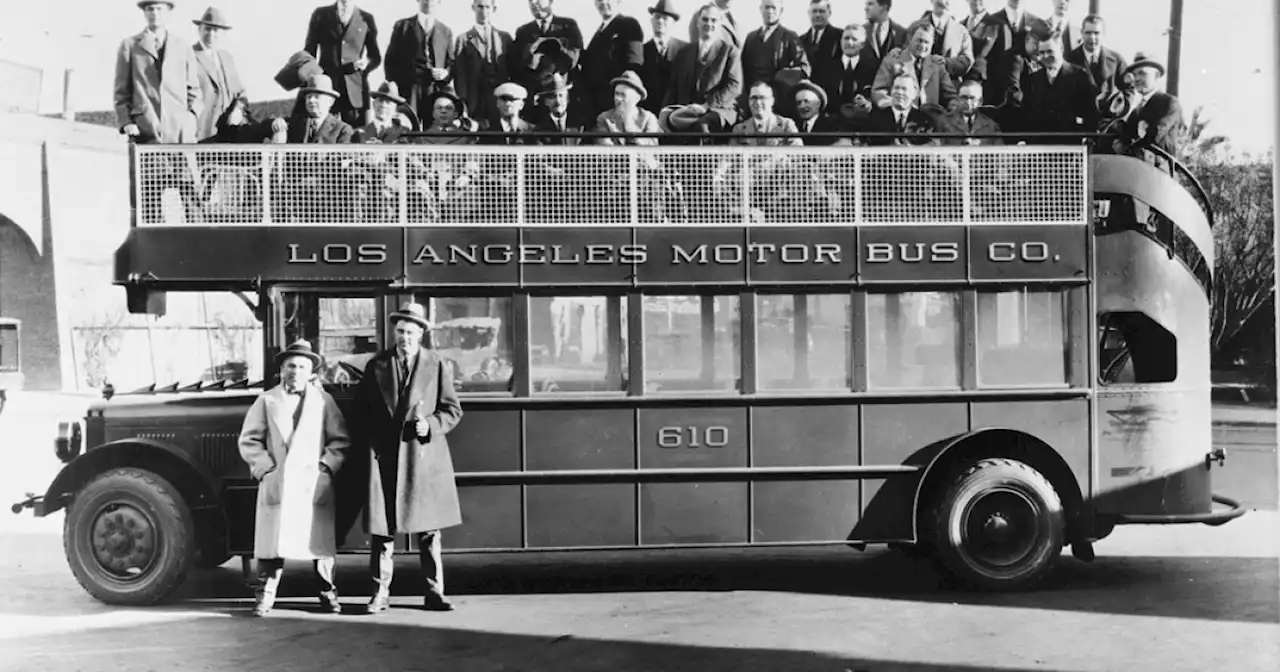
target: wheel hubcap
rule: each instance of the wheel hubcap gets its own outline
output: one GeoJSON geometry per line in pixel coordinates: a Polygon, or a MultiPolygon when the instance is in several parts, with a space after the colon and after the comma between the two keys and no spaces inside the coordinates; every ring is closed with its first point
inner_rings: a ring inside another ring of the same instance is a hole
{"type": "Polygon", "coordinates": [[[1009,490],[1000,490],[987,493],[973,502],[966,517],[964,528],[966,539],[965,547],[976,562],[993,568],[1007,568],[1021,562],[1035,550],[1037,540],[1041,535],[1039,507],[1022,493],[1009,490]]]}
{"type": "Polygon", "coordinates": [[[150,518],[132,505],[124,503],[112,503],[102,508],[94,519],[91,532],[94,557],[103,569],[117,578],[130,579],[143,575],[155,560],[157,545],[157,531],[150,518]]]}

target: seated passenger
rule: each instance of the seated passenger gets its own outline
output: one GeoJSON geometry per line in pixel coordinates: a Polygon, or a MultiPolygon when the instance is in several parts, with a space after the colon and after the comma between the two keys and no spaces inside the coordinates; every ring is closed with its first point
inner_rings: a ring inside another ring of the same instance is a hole
{"type": "Polygon", "coordinates": [[[800,135],[801,145],[828,146],[834,145],[847,146],[852,144],[848,138],[836,137],[824,137],[816,134],[837,133],[842,131],[835,119],[825,114],[827,103],[827,93],[811,81],[805,80],[796,85],[793,93],[797,131],[800,135]]]}
{"type": "Polygon", "coordinates": [[[701,133],[721,132],[737,120],[736,102],[742,88],[742,68],[739,48],[724,39],[720,28],[724,12],[718,5],[706,4],[698,14],[697,40],[679,53],[672,67],[671,79],[664,105],[679,105],[688,107],[700,115],[693,127],[701,133]]]}
{"type": "Polygon", "coordinates": [[[767,82],[761,81],[752,85],[749,90],[748,103],[751,116],[746,120],[737,124],[733,128],[734,137],[730,141],[730,145],[750,145],[773,146],[783,145],[798,146],[803,144],[797,135],[798,131],[795,124],[791,119],[775,114],[774,109],[775,100],[773,87],[767,82]],[[767,138],[751,137],[759,134],[789,134],[793,137],[773,137],[767,138]]]}
{"type": "MultiPolygon", "coordinates": [[[[727,185],[724,179],[742,163],[742,169],[750,173],[750,196],[751,210],[747,215],[755,221],[780,221],[785,204],[796,197],[793,181],[794,173],[790,154],[781,152],[747,154],[740,160],[726,159],[722,161],[713,179],[722,195],[727,185]]],[[[761,81],[752,85],[748,92],[749,118],[735,125],[730,144],[736,146],[802,146],[795,123],[790,119],[774,113],[774,89],[770,83],[761,81]],[[783,134],[788,137],[753,137],[766,134],[783,134]]]]}
{"type": "MultiPolygon", "coordinates": [[[[394,221],[398,214],[398,190],[392,187],[398,182],[399,166],[395,155],[384,152],[370,152],[358,156],[358,176],[362,195],[361,204],[363,208],[360,219],[382,222],[394,221]]],[[[397,113],[400,105],[406,105],[406,100],[399,96],[398,86],[393,82],[385,82],[371,93],[372,121],[356,130],[353,142],[364,144],[396,144],[404,142],[404,134],[412,130],[412,122],[397,113]]]]}
{"type": "MultiPolygon", "coordinates": [[[[297,151],[285,155],[285,168],[281,183],[273,188],[272,207],[280,209],[275,215],[276,221],[285,221],[292,217],[294,222],[323,223],[351,222],[354,216],[352,209],[356,176],[351,167],[352,157],[341,153],[297,151]]],[[[329,112],[339,96],[326,75],[316,75],[299,92],[300,102],[287,122],[286,141],[292,144],[348,144],[354,136],[352,127],[329,112]]]]}
{"type": "Polygon", "coordinates": [[[1123,122],[1120,152],[1154,146],[1174,155],[1179,151],[1179,137],[1184,125],[1180,102],[1175,96],[1158,90],[1158,83],[1165,73],[1164,65],[1142,52],[1137,52],[1133,63],[1126,68],[1126,75],[1132,75],[1134,88],[1128,95],[1128,112],[1123,122]]]}
{"type": "Polygon", "coordinates": [[[914,101],[918,99],[918,85],[914,75],[907,73],[897,75],[893,80],[890,91],[888,107],[878,107],[871,112],[863,128],[866,133],[889,134],[898,134],[900,137],[867,137],[862,140],[869,145],[905,145],[936,144],[936,139],[929,138],[928,134],[934,132],[936,125],[933,117],[913,106],[914,101]],[[901,137],[908,134],[915,137],[901,137]]]}
{"type": "Polygon", "coordinates": [[[383,82],[371,95],[373,111],[373,118],[369,123],[356,130],[354,142],[368,144],[395,144],[401,141],[404,133],[412,130],[411,126],[403,116],[397,114],[398,107],[405,104],[406,100],[399,96],[398,86],[393,82],[383,82]]]}
{"type": "MultiPolygon", "coordinates": [[[[956,109],[939,119],[937,131],[942,134],[991,135],[999,134],[1001,130],[997,122],[981,110],[983,90],[982,83],[973,79],[967,79],[960,87],[956,109]]],[[[949,138],[942,140],[945,145],[968,145],[972,146],[987,145],[1002,145],[1003,141],[999,137],[991,138],[969,137],[965,138],[949,138]]]]}
{"type": "MultiPolygon", "coordinates": [[[[648,94],[639,76],[634,71],[628,70],[618,77],[612,79],[610,83],[614,88],[614,109],[599,113],[594,131],[604,133],[660,133],[657,118],[652,112],[639,107],[639,103],[646,99],[648,94]]],[[[597,140],[598,144],[607,145],[658,145],[657,137],[602,137],[597,140]]]]}
{"type": "Polygon", "coordinates": [[[890,88],[896,76],[905,73],[912,74],[917,83],[917,98],[914,104],[937,116],[949,110],[955,96],[955,88],[944,58],[932,53],[934,32],[929,23],[915,25],[911,32],[908,45],[891,50],[882,61],[872,87],[873,100],[878,108],[890,107],[890,88]]]}
{"type": "Polygon", "coordinates": [[[286,143],[327,144],[342,144],[351,142],[354,132],[351,126],[329,112],[340,95],[332,86],[330,78],[324,74],[312,77],[307,86],[300,89],[299,96],[302,102],[301,110],[295,107],[294,113],[287,121],[286,143]]]}
{"type": "MultiPolygon", "coordinates": [[[[534,131],[542,133],[582,134],[585,126],[578,117],[570,112],[570,94],[572,87],[565,75],[557,73],[551,75],[543,81],[538,97],[539,103],[538,108],[531,113],[534,131]]],[[[581,137],[549,136],[537,137],[536,144],[547,145],[577,145],[581,143],[581,137]]]]}
{"type": "Polygon", "coordinates": [[[528,96],[527,90],[522,86],[513,82],[506,82],[495,88],[493,94],[495,101],[494,112],[491,117],[480,121],[482,130],[506,133],[506,136],[486,136],[481,138],[479,144],[492,145],[516,145],[533,144],[530,139],[517,137],[532,130],[532,126],[520,116],[528,96]]]}
{"type": "MultiPolygon", "coordinates": [[[[479,130],[479,124],[467,116],[465,104],[455,95],[446,91],[437,91],[425,97],[426,107],[432,111],[432,123],[423,130],[435,134],[454,134],[473,133],[479,130]]],[[[473,135],[456,135],[452,137],[445,135],[431,135],[417,138],[415,142],[429,144],[476,144],[477,138],[473,135]]]]}
{"type": "Polygon", "coordinates": [[[239,96],[233,100],[224,113],[216,121],[216,130],[214,135],[201,141],[206,144],[255,144],[272,142],[277,134],[283,134],[288,126],[283,119],[267,119],[259,121],[253,116],[246,98],[239,96]]]}
{"type": "Polygon", "coordinates": [[[872,108],[872,88],[877,72],[877,67],[874,57],[862,57],[866,44],[866,26],[862,24],[849,24],[843,30],[841,37],[841,53],[839,83],[836,88],[837,94],[832,96],[830,104],[832,115],[836,117],[844,130],[852,130],[866,119],[872,108]]]}
{"type": "MultiPolygon", "coordinates": [[[[1022,76],[1022,100],[1020,106],[1018,127],[1023,131],[1034,133],[1094,133],[1098,123],[1097,92],[1092,77],[1086,69],[1066,62],[1063,57],[1063,41],[1056,35],[1040,42],[1037,52],[1043,70],[1022,76]]],[[[1048,138],[1038,142],[1058,144],[1068,141],[1064,138],[1048,138]]]]}

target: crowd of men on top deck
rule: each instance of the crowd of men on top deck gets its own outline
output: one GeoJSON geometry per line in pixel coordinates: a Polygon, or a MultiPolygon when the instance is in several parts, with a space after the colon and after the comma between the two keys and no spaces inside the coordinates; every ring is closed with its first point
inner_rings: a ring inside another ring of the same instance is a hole
{"type": "Polygon", "coordinates": [[[1067,19],[1072,0],[1053,0],[1054,15],[1041,19],[1011,0],[997,10],[982,0],[969,0],[965,19],[952,14],[952,0],[931,0],[931,9],[905,26],[890,18],[894,0],[864,0],[865,22],[832,23],[832,0],[810,0],[810,30],[800,34],[781,25],[782,0],[757,0],[763,27],[743,35],[735,16],[749,0],[708,0],[686,17],[678,6],[705,0],[657,0],[648,10],[653,37],[645,42],[639,20],[619,13],[620,0],[594,0],[602,24],[587,41],[575,19],[554,14],[554,0],[527,0],[532,19],[511,34],[492,26],[499,0],[470,0],[476,25],[457,33],[436,16],[443,0],[417,0],[418,12],[394,23],[385,55],[374,16],[348,0],[315,8],[310,18],[304,46],[275,77],[284,88],[300,90],[293,112],[285,118],[253,120],[232,55],[218,47],[220,35],[232,26],[215,6],[194,21],[201,37],[194,46],[170,42],[166,23],[175,4],[171,0],[139,0],[148,27],[122,42],[117,62],[115,98],[120,130],[137,142],[316,143],[663,144],[689,141],[688,137],[574,137],[575,132],[696,135],[732,130],[732,143],[765,145],[933,143],[998,144],[1004,140],[1063,143],[1063,138],[1032,140],[1040,133],[1094,133],[1106,128],[1119,139],[1106,151],[1153,145],[1172,152],[1184,120],[1177,99],[1158,89],[1165,67],[1139,51],[1131,63],[1103,44],[1107,22],[1097,14],[1075,23],[1067,19]],[[368,76],[381,66],[387,80],[374,90],[368,76]]]}

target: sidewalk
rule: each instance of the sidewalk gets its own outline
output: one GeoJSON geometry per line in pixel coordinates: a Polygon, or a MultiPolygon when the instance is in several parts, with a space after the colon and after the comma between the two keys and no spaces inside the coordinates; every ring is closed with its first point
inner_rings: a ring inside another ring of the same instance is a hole
{"type": "Polygon", "coordinates": [[[1215,426],[1236,426],[1275,427],[1277,423],[1277,407],[1267,404],[1229,404],[1215,403],[1212,408],[1212,421],[1215,426]]]}

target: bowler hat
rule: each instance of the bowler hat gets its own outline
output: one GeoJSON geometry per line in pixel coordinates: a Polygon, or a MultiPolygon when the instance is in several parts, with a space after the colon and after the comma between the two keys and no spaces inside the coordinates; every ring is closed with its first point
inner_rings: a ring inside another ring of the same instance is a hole
{"type": "Polygon", "coordinates": [[[619,84],[623,84],[632,88],[638,92],[642,101],[647,97],[647,92],[639,76],[632,70],[627,70],[621,75],[610,80],[610,87],[615,87],[619,84]]]}
{"type": "Polygon", "coordinates": [[[495,88],[493,95],[497,98],[509,98],[522,101],[528,99],[528,93],[526,88],[514,82],[506,82],[495,88]]]}
{"type": "Polygon", "coordinates": [[[802,91],[809,91],[815,94],[819,101],[819,112],[826,109],[828,102],[828,98],[826,92],[820,87],[809,80],[805,79],[797,83],[792,91],[793,100],[796,95],[802,91]]]}
{"type": "Polygon", "coordinates": [[[298,51],[291,56],[285,65],[277,74],[274,79],[285,91],[291,91],[305,85],[312,77],[323,74],[322,69],[312,54],[305,51],[298,51]]]}
{"type": "Polygon", "coordinates": [[[1135,53],[1134,61],[1125,68],[1124,73],[1126,74],[1142,67],[1150,67],[1158,70],[1163,77],[1166,73],[1165,66],[1159,61],[1142,51],[1135,53]]]}
{"type": "Polygon", "coordinates": [[[395,82],[385,81],[369,94],[373,98],[378,98],[392,101],[398,105],[406,104],[406,100],[399,95],[398,87],[395,82]]]}
{"type": "Polygon", "coordinates": [[[291,357],[303,357],[311,360],[313,367],[319,367],[322,361],[322,357],[314,351],[310,341],[303,339],[299,339],[290,344],[275,356],[276,363],[279,364],[291,357]]]}
{"type": "Polygon", "coordinates": [[[658,122],[663,131],[667,133],[689,131],[702,115],[697,109],[687,105],[669,105],[660,110],[658,117],[658,122]]]}
{"type": "Polygon", "coordinates": [[[392,313],[389,317],[391,324],[401,321],[408,321],[419,325],[425,329],[430,329],[430,323],[427,316],[425,307],[421,304],[415,302],[411,302],[403,305],[400,310],[392,313]]]}
{"type": "Polygon", "coordinates": [[[677,10],[673,7],[673,2],[670,0],[658,0],[653,7],[648,8],[649,14],[664,14],[670,16],[676,21],[680,21],[680,15],[677,10]]]}
{"type": "Polygon", "coordinates": [[[217,28],[226,29],[230,29],[231,27],[226,20],[222,12],[217,8],[210,6],[204,13],[200,19],[193,20],[193,24],[197,25],[206,25],[217,28]]]}
{"type": "Polygon", "coordinates": [[[308,80],[307,85],[301,88],[299,95],[305,95],[311,93],[318,93],[330,96],[337,99],[339,96],[338,92],[333,88],[331,80],[327,75],[320,74],[312,77],[308,80]]]}

